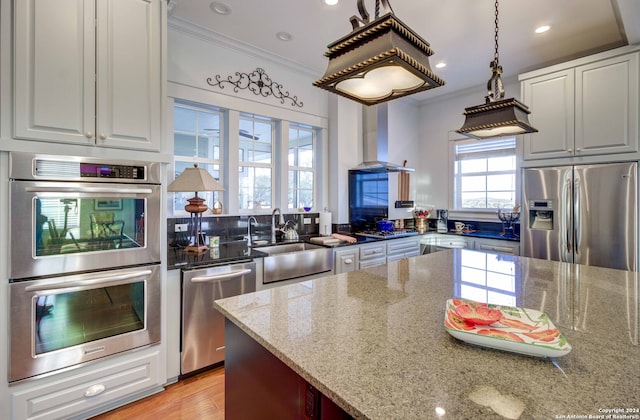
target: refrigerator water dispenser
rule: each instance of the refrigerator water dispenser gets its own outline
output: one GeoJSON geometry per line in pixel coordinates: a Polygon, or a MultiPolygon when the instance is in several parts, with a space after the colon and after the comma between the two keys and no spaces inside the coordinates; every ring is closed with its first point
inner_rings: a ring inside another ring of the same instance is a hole
{"type": "Polygon", "coordinates": [[[554,230],[554,218],[555,212],[552,200],[531,200],[528,202],[529,214],[529,229],[546,230],[554,230]]]}

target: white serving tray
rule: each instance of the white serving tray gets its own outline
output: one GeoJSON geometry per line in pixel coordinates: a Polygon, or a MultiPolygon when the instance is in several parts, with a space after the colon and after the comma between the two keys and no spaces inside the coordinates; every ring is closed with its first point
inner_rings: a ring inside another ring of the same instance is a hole
{"type": "Polygon", "coordinates": [[[573,349],[565,338],[544,313],[535,310],[516,307],[486,304],[462,299],[448,299],[446,305],[444,324],[448,333],[459,340],[480,346],[538,357],[559,357],[567,354],[573,349]],[[464,305],[484,305],[502,312],[503,318],[495,323],[487,326],[468,323],[456,313],[455,306],[464,305]]]}

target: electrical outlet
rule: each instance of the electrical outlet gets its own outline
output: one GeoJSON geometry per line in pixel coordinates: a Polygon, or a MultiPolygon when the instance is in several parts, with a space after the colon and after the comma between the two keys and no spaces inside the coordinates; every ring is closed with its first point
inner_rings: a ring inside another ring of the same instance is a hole
{"type": "Polygon", "coordinates": [[[175,232],[186,232],[188,228],[188,224],[175,224],[175,232]]]}

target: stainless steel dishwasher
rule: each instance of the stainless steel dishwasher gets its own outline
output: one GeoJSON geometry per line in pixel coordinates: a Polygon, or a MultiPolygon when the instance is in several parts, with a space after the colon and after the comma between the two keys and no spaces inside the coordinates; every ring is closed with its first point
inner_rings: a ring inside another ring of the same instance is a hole
{"type": "Polygon", "coordinates": [[[224,360],[224,316],[213,307],[214,300],[255,291],[256,287],[256,264],[250,260],[240,262],[198,269],[184,270],[182,274],[181,377],[205,368],[224,360]]]}

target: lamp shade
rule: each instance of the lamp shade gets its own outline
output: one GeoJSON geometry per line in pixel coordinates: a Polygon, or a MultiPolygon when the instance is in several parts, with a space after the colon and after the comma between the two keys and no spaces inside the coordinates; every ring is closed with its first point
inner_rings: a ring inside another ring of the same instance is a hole
{"type": "Polygon", "coordinates": [[[329,59],[327,70],[323,77],[313,83],[313,85],[356,101],[366,105],[372,105],[441,86],[446,83],[431,71],[428,58],[434,53],[428,43],[408,27],[391,12],[356,30],[328,46],[328,51],[324,53],[329,59]]]}
{"type": "Polygon", "coordinates": [[[465,121],[463,125],[457,132],[464,135],[478,139],[517,135],[521,134],[538,132],[538,130],[531,126],[528,119],[529,110],[527,106],[512,98],[487,103],[477,106],[466,108],[464,113],[465,117],[465,121]]]}
{"type": "Polygon", "coordinates": [[[172,192],[190,192],[213,191],[223,191],[224,189],[220,183],[205,169],[199,168],[197,162],[193,168],[187,168],[168,186],[167,191],[172,192]]]}

